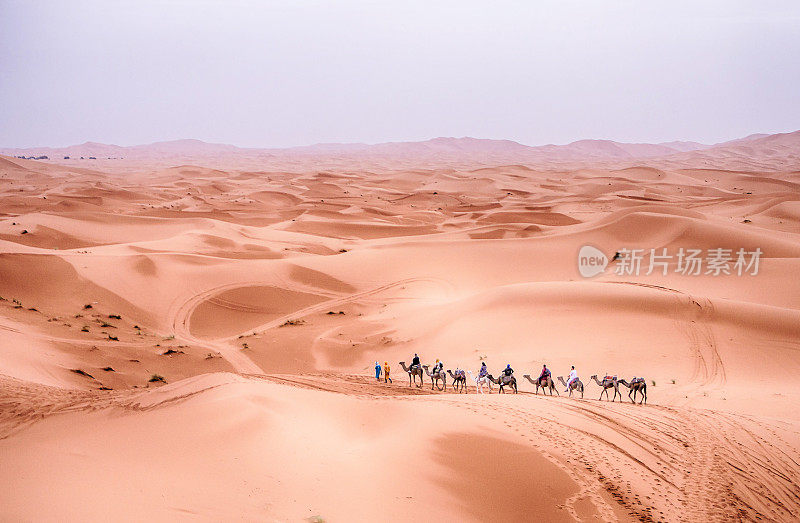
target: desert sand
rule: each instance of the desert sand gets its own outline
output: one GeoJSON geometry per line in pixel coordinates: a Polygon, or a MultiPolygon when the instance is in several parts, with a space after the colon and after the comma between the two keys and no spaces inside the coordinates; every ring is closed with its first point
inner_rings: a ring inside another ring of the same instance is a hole
{"type": "Polygon", "coordinates": [[[114,520],[405,521],[410,520],[637,521],[797,520],[800,516],[800,218],[800,133],[752,136],[724,144],[621,144],[599,140],[535,147],[504,141],[444,138],[418,143],[327,145],[289,149],[244,149],[189,140],[128,148],[90,143],[63,149],[0,150],[0,516],[4,520],[114,520]],[[663,273],[617,274],[611,267],[591,279],[580,276],[577,255],[588,244],[610,257],[621,249],[644,249],[647,268],[650,249],[761,250],[758,274],[682,274],[673,257],[663,273]],[[511,363],[519,381],[519,394],[477,394],[473,381],[463,393],[412,386],[400,366],[417,352],[428,365],[441,358],[446,368],[476,371],[484,360],[495,375],[511,363]],[[584,398],[537,394],[522,374],[536,375],[544,364],[563,377],[574,364],[585,387],[584,398]],[[590,376],[646,377],[648,404],[632,404],[623,385],[621,402],[598,401],[601,389],[590,376]],[[375,382],[374,361],[391,364],[393,383],[375,382]]]}

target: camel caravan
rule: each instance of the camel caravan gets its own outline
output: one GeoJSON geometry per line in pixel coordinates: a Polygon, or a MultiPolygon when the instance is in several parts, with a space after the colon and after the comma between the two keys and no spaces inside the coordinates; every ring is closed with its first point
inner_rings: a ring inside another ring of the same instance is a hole
{"type": "MultiPolygon", "coordinates": [[[[474,384],[477,393],[482,394],[486,388],[491,393],[496,384],[500,393],[505,393],[507,389],[518,392],[518,384],[510,364],[495,377],[489,371],[484,361],[476,377],[471,370],[451,369],[444,370],[444,363],[437,359],[433,367],[421,364],[419,356],[415,354],[409,367],[404,360],[399,364],[409,377],[409,386],[423,387],[426,374],[431,382],[431,390],[446,391],[448,374],[452,382],[452,388],[457,392],[468,393],[468,382],[474,384]]],[[[623,401],[620,385],[629,389],[628,396],[631,403],[635,403],[638,395],[640,404],[647,403],[647,389],[646,380],[642,377],[634,377],[629,381],[619,378],[615,375],[606,375],[600,380],[597,375],[593,375],[589,378],[602,388],[598,401],[605,397],[607,401],[623,401]],[[609,393],[613,389],[613,396],[609,393]]],[[[528,373],[522,376],[535,387],[535,394],[542,390],[543,395],[560,395],[559,387],[545,364],[538,378],[534,379],[528,373]]],[[[562,376],[557,376],[557,381],[569,397],[580,395],[580,399],[584,398],[585,387],[573,365],[566,379],[562,376]]]]}

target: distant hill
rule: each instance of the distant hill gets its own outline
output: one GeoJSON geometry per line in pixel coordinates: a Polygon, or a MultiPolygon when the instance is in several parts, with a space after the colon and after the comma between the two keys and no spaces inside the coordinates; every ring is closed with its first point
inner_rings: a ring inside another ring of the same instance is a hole
{"type": "Polygon", "coordinates": [[[617,142],[609,140],[585,139],[562,145],[529,146],[510,140],[481,139],[468,137],[440,137],[418,142],[390,142],[374,144],[356,143],[328,143],[286,148],[242,148],[227,144],[209,143],[194,139],[173,140],[133,146],[122,146],[92,142],[60,148],[46,147],[18,149],[0,147],[0,154],[19,157],[48,156],[49,160],[60,160],[67,156],[73,159],[80,157],[142,159],[196,158],[235,155],[253,157],[287,157],[294,156],[345,157],[423,159],[471,159],[489,161],[553,161],[618,160],[667,157],[684,158],[688,155],[698,155],[704,159],[728,155],[740,156],[795,157],[800,149],[800,131],[773,135],[757,134],[714,145],[708,145],[695,142],[677,141],[654,144],[617,142]]]}

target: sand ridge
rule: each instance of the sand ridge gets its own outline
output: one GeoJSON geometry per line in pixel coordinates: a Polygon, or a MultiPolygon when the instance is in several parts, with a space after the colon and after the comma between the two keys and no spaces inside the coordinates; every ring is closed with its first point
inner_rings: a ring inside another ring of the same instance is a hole
{"type": "Polygon", "coordinates": [[[0,502],[11,519],[137,519],[145,505],[157,519],[371,519],[402,520],[423,507],[430,517],[480,521],[504,509],[516,520],[535,513],[549,520],[695,521],[733,519],[790,521],[800,517],[799,382],[791,377],[800,364],[800,259],[798,134],[791,133],[690,150],[663,145],[580,142],[565,149],[455,140],[287,151],[244,151],[192,142],[138,148],[124,160],[41,162],[0,156],[0,408],[0,468],[12,489],[0,490],[0,502]],[[676,252],[681,248],[762,250],[758,275],[683,275],[672,258],[666,274],[604,274],[585,280],[576,269],[580,246],[592,245],[610,256],[621,248],[676,252]],[[478,395],[473,383],[466,394],[411,385],[399,365],[416,351],[427,364],[441,358],[447,367],[476,370],[484,360],[495,374],[509,362],[517,370],[520,394],[478,395]],[[544,363],[560,376],[575,364],[586,387],[583,399],[536,395],[521,374],[536,374],[544,363]],[[623,403],[598,402],[600,391],[590,375],[646,376],[648,405],[632,405],[623,386],[623,403]],[[392,385],[369,378],[375,361],[392,365],[392,385]]]}

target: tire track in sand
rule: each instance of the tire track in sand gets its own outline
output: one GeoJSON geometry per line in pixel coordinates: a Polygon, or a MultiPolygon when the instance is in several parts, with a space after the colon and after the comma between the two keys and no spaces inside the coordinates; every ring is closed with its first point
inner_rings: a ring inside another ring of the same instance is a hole
{"type": "MultiPolygon", "coordinates": [[[[222,292],[238,288],[260,285],[273,285],[275,283],[255,280],[219,286],[194,295],[173,308],[169,313],[168,321],[173,327],[175,337],[188,342],[213,349],[231,364],[237,372],[244,374],[263,374],[263,370],[250,358],[232,343],[237,339],[237,335],[213,339],[199,338],[191,333],[191,317],[194,311],[200,304],[222,292]]],[[[248,330],[260,332],[283,325],[286,321],[299,319],[311,314],[332,308],[347,303],[368,298],[394,288],[412,283],[427,282],[446,284],[444,280],[433,278],[407,278],[375,287],[367,290],[337,297],[294,311],[248,330]]]]}

